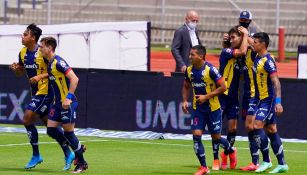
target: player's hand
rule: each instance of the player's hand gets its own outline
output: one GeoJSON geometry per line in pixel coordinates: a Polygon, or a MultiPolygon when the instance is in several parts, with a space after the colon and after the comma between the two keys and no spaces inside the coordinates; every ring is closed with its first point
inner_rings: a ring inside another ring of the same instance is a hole
{"type": "Polygon", "coordinates": [[[196,99],[196,102],[199,104],[201,104],[207,101],[208,99],[207,95],[195,95],[196,99]]]}
{"type": "Polygon", "coordinates": [[[239,27],[238,28],[239,32],[240,32],[248,36],[248,31],[245,27],[241,26],[239,27]]]}
{"type": "Polygon", "coordinates": [[[62,106],[64,109],[68,109],[70,105],[72,102],[72,100],[66,98],[64,102],[63,101],[62,106]]]}
{"type": "Polygon", "coordinates": [[[225,42],[230,40],[228,33],[224,33],[223,38],[224,43],[225,42]]]}
{"type": "Polygon", "coordinates": [[[36,84],[42,79],[41,76],[42,75],[38,75],[36,76],[35,76],[29,79],[30,83],[32,84],[36,84]]]}
{"type": "Polygon", "coordinates": [[[283,112],[283,108],[281,104],[276,104],[275,107],[275,112],[277,116],[280,116],[283,112]]]}
{"type": "Polygon", "coordinates": [[[14,70],[14,73],[18,76],[19,76],[23,75],[24,71],[23,66],[19,65],[20,64],[13,62],[15,63],[12,63],[9,67],[13,72],[14,70]]]}
{"type": "Polygon", "coordinates": [[[182,66],[181,68],[181,72],[185,72],[187,68],[186,66],[182,66]]]}
{"type": "Polygon", "coordinates": [[[188,102],[187,101],[183,101],[182,104],[182,109],[185,114],[188,114],[189,113],[188,108],[188,102]]]}

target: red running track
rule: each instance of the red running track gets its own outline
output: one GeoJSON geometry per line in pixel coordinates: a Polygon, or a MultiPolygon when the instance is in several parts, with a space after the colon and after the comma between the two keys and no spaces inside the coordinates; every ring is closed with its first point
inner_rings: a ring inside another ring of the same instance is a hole
{"type": "MultiPolygon", "coordinates": [[[[171,74],[175,69],[175,62],[171,52],[165,51],[152,51],[151,54],[151,63],[150,61],[151,67],[151,71],[164,72],[165,77],[166,76],[170,76],[171,74]]],[[[277,63],[278,75],[283,78],[297,78],[297,60],[291,60],[287,62],[277,63]]],[[[207,55],[206,60],[207,61],[211,63],[215,66],[218,67],[219,63],[218,64],[219,55],[207,55]]]]}

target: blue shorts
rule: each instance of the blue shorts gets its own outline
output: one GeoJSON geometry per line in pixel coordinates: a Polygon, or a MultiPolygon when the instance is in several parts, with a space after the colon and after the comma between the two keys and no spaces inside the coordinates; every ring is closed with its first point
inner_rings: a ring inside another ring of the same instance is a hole
{"type": "Polygon", "coordinates": [[[28,105],[27,104],[26,110],[29,110],[39,114],[41,118],[49,113],[50,107],[53,101],[54,100],[47,95],[34,95],[31,100],[28,105]]]}
{"type": "Polygon", "coordinates": [[[52,106],[49,113],[48,118],[50,120],[58,122],[62,122],[64,124],[71,123],[75,123],[77,112],[78,103],[77,101],[73,101],[67,110],[62,108],[62,103],[57,103],[52,106]]]}
{"type": "Polygon", "coordinates": [[[264,99],[266,100],[261,100],[257,106],[258,110],[256,112],[256,116],[255,120],[257,120],[265,122],[265,125],[274,124],[276,123],[275,105],[275,100],[270,99],[272,100],[264,99]]]}
{"type": "Polygon", "coordinates": [[[222,120],[221,111],[219,108],[218,110],[211,112],[202,112],[197,110],[193,110],[191,117],[191,129],[194,130],[202,130],[204,131],[206,126],[207,126],[210,133],[211,134],[216,134],[221,133],[222,125],[222,120]]]}
{"type": "Polygon", "coordinates": [[[257,106],[259,102],[258,101],[256,98],[243,98],[242,107],[242,118],[245,119],[247,115],[248,116],[254,116],[257,110],[257,106]]]}
{"type": "Polygon", "coordinates": [[[239,115],[239,103],[238,99],[234,99],[226,95],[223,94],[220,96],[219,97],[220,102],[221,106],[223,119],[225,117],[227,117],[228,120],[233,119],[238,119],[239,115]]]}

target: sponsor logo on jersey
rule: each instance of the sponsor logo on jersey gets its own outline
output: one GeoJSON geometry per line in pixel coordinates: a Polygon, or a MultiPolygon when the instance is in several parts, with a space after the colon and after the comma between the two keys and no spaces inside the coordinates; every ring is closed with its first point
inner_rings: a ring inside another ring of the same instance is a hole
{"type": "Polygon", "coordinates": [[[29,104],[31,107],[36,107],[36,104],[33,102],[29,104]]]}
{"type": "Polygon", "coordinates": [[[219,124],[218,126],[217,124],[214,129],[215,130],[219,130],[220,128],[219,124]]]}
{"type": "Polygon", "coordinates": [[[262,112],[261,111],[258,115],[258,116],[263,117],[265,117],[265,114],[262,112]]]}
{"type": "Polygon", "coordinates": [[[192,86],[195,87],[206,87],[206,83],[205,82],[197,83],[192,82],[192,86]]]}
{"type": "Polygon", "coordinates": [[[37,64],[26,64],[24,67],[27,69],[38,69],[39,67],[39,65],[37,64]]]}
{"type": "Polygon", "coordinates": [[[68,119],[70,118],[65,115],[63,115],[61,119],[62,120],[70,120],[68,119]]]}
{"type": "Polygon", "coordinates": [[[249,107],[248,111],[251,112],[255,111],[254,108],[250,107],[249,107]]]}

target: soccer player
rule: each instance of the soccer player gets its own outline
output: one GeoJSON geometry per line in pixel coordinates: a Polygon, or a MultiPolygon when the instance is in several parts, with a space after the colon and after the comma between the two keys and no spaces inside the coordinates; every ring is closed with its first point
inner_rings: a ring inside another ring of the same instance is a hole
{"type": "Polygon", "coordinates": [[[255,96],[255,88],[253,72],[254,61],[256,56],[256,52],[253,51],[251,47],[248,47],[248,49],[245,57],[243,57],[242,62],[242,67],[244,82],[244,90],[243,94],[242,111],[242,117],[245,122],[245,127],[248,133],[248,137],[250,152],[252,160],[252,162],[248,164],[248,165],[244,167],[240,167],[240,170],[247,171],[254,171],[258,168],[259,164],[259,148],[253,137],[253,133],[252,133],[254,129],[253,126],[255,118],[255,113],[257,110],[257,106],[258,100],[255,96]]]}
{"type": "MultiPolygon", "coordinates": [[[[39,46],[37,43],[42,33],[42,30],[34,24],[30,24],[27,28],[22,35],[22,43],[25,47],[22,48],[19,54],[19,63],[13,63],[10,67],[15,73],[17,76],[21,76],[26,72],[28,78],[31,86],[31,94],[32,98],[28,105],[27,105],[23,119],[23,123],[27,131],[27,132],[33,152],[32,157],[28,163],[25,167],[25,169],[30,169],[44,161],[39,151],[38,140],[38,134],[37,129],[34,124],[38,117],[41,119],[46,126],[47,124],[47,119],[50,106],[53,101],[53,94],[49,87],[49,84],[47,70],[47,64],[44,60],[39,50],[39,46]]],[[[55,128],[54,134],[58,135],[58,142],[62,148],[65,155],[65,163],[64,170],[69,169],[75,157],[73,152],[71,151],[66,143],[67,141],[63,134],[63,131],[59,128],[55,128]]]]}
{"type": "Polygon", "coordinates": [[[276,155],[278,162],[277,167],[269,173],[276,173],[287,172],[289,168],[285,161],[284,157],[283,146],[280,137],[277,132],[276,119],[276,115],[278,116],[282,114],[283,110],[281,103],[281,87],[277,73],[277,70],[274,58],[271,55],[267,50],[269,43],[269,37],[267,33],[263,32],[260,32],[253,35],[254,39],[253,48],[256,53],[257,51],[257,56],[254,62],[254,66],[253,68],[255,80],[256,96],[259,100],[257,107],[256,116],[254,123],[254,127],[253,136],[255,140],[258,144],[263,155],[263,161],[260,165],[256,170],[256,172],[263,172],[268,169],[272,167],[272,164],[269,155],[268,141],[266,138],[266,134],[263,128],[265,127],[268,136],[271,142],[271,146],[275,155],[276,155]]]}
{"type": "Polygon", "coordinates": [[[46,37],[41,39],[41,43],[40,50],[42,54],[49,62],[48,66],[48,70],[49,80],[53,90],[55,97],[55,102],[52,106],[49,113],[48,120],[47,131],[49,135],[52,135],[55,130],[61,123],[64,130],[64,135],[69,142],[71,147],[75,153],[78,163],[74,169],[73,173],[80,173],[84,171],[88,168],[88,164],[84,159],[83,154],[84,150],[77,137],[75,136],[74,131],[76,116],[76,112],[78,104],[77,99],[74,93],[77,87],[79,79],[71,68],[64,59],[54,53],[57,46],[57,42],[55,38],[51,37],[46,37]]]}
{"type": "Polygon", "coordinates": [[[237,159],[236,155],[237,151],[232,147],[226,139],[221,137],[222,121],[220,105],[218,95],[223,93],[226,89],[224,78],[219,74],[218,70],[209,63],[205,61],[206,51],[205,46],[197,45],[192,47],[189,57],[191,61],[191,65],[187,69],[185,72],[185,79],[183,84],[182,93],[183,100],[182,105],[183,111],[188,114],[188,100],[190,92],[192,86],[194,96],[193,97],[193,109],[191,119],[191,126],[193,137],[194,145],[194,149],[195,153],[198,158],[201,165],[199,169],[194,175],[199,175],[208,174],[210,171],[206,164],[205,153],[204,147],[202,143],[201,138],[206,125],[207,126],[212,138],[213,142],[218,145],[221,144],[224,149],[224,153],[230,156],[231,165],[235,167],[237,163],[237,159]]]}
{"type": "MultiPolygon", "coordinates": [[[[239,101],[238,96],[240,76],[240,66],[241,68],[240,61],[241,57],[244,57],[247,51],[248,39],[248,33],[247,29],[241,26],[236,26],[232,28],[228,32],[230,39],[230,44],[231,44],[229,48],[223,48],[219,59],[220,65],[219,70],[220,74],[224,77],[227,89],[224,93],[220,95],[220,99],[223,117],[226,117],[228,121],[228,128],[227,139],[232,146],[234,145],[237,129],[237,122],[239,110],[239,101]]],[[[213,143],[214,163],[214,169],[219,169],[218,152],[218,146],[213,143]]],[[[228,165],[227,160],[227,156],[221,151],[221,156],[222,160],[221,167],[223,169],[227,169],[228,165]]],[[[235,167],[230,166],[231,169],[235,167]]]]}

